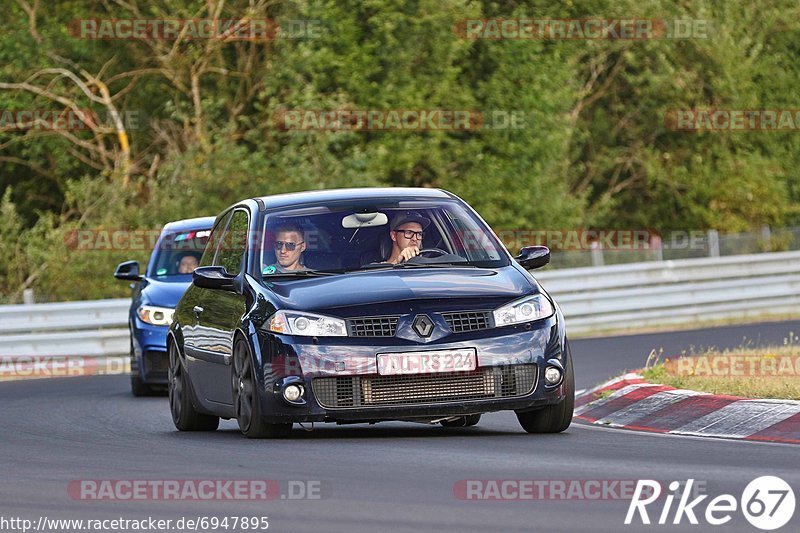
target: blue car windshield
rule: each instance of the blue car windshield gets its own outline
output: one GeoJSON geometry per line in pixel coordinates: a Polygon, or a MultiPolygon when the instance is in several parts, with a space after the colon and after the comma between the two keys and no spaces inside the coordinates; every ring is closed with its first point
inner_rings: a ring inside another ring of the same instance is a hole
{"type": "Polygon", "coordinates": [[[416,267],[461,266],[496,268],[510,265],[509,256],[496,236],[472,211],[456,200],[398,201],[384,204],[372,202],[339,203],[319,206],[309,205],[269,213],[265,221],[260,257],[261,274],[265,277],[312,271],[338,273],[396,266],[416,267]],[[397,261],[397,252],[408,246],[415,247],[423,253],[406,261],[397,261]]]}
{"type": "Polygon", "coordinates": [[[153,252],[154,257],[151,261],[150,277],[158,279],[170,278],[169,281],[179,281],[190,279],[191,274],[198,265],[209,238],[210,229],[203,229],[199,230],[190,230],[162,233],[153,252]]]}

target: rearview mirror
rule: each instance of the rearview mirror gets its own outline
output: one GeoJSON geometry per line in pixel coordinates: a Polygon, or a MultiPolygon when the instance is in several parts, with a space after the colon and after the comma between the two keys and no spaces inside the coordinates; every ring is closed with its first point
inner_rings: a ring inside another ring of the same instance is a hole
{"type": "Polygon", "coordinates": [[[528,246],[520,249],[519,255],[514,258],[519,264],[528,270],[530,270],[542,267],[546,265],[550,262],[550,251],[548,247],[544,246],[528,246]]]}
{"type": "Polygon", "coordinates": [[[370,227],[386,225],[388,222],[388,218],[386,214],[378,212],[364,212],[362,213],[355,213],[344,217],[342,221],[342,227],[350,229],[355,228],[370,227]]]}
{"type": "Polygon", "coordinates": [[[192,273],[194,285],[202,288],[228,290],[233,290],[235,276],[229,274],[225,268],[221,266],[208,266],[196,268],[192,273]]]}
{"type": "Polygon", "coordinates": [[[120,263],[115,270],[114,277],[121,280],[140,281],[144,278],[140,274],[138,261],[125,261],[127,262],[120,263]]]}

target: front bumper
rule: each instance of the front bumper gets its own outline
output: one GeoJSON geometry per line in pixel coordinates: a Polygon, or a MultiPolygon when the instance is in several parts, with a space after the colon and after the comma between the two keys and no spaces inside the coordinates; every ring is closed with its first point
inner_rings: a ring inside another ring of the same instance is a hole
{"type": "Polygon", "coordinates": [[[563,384],[548,386],[544,380],[544,369],[554,361],[571,371],[572,362],[567,360],[560,320],[556,316],[540,322],[450,335],[434,343],[422,344],[395,338],[321,338],[295,337],[258,332],[262,407],[265,420],[272,422],[369,422],[387,420],[433,420],[446,417],[505,410],[525,411],[561,402],[567,393],[563,384]],[[475,347],[479,368],[473,372],[380,376],[377,371],[377,353],[456,349],[475,347]],[[303,384],[305,393],[300,402],[293,404],[282,398],[283,387],[290,382],[303,384]]]}
{"type": "Polygon", "coordinates": [[[131,335],[133,351],[131,355],[131,373],[140,376],[143,381],[148,384],[167,384],[168,362],[166,351],[166,338],[169,326],[158,326],[145,323],[137,317],[132,320],[131,335]]]}

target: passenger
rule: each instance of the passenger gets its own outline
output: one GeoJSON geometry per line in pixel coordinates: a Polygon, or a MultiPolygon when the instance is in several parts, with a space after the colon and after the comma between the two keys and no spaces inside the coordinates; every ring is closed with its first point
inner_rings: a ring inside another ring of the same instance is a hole
{"type": "Polygon", "coordinates": [[[287,224],[279,227],[276,231],[274,246],[276,258],[276,262],[263,268],[262,274],[285,273],[295,271],[306,270],[302,255],[306,248],[305,238],[303,230],[299,226],[292,224],[287,224]]]}

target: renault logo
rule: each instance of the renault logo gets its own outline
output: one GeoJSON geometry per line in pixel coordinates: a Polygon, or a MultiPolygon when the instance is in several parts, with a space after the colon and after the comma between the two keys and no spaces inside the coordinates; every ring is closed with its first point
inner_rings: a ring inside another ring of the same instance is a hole
{"type": "Polygon", "coordinates": [[[429,337],[432,333],[434,328],[434,324],[428,316],[423,314],[424,315],[417,315],[413,322],[412,327],[417,334],[421,337],[425,338],[429,337]]]}

